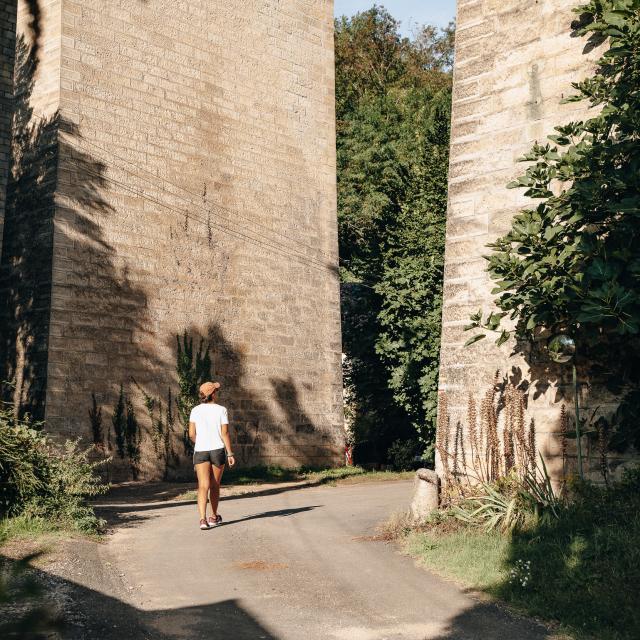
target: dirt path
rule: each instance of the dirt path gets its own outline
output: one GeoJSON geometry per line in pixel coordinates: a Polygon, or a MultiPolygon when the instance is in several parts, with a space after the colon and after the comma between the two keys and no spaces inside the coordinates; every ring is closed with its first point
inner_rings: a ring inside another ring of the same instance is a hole
{"type": "Polygon", "coordinates": [[[70,629],[69,638],[183,638],[309,640],[488,640],[495,639],[540,640],[549,636],[543,627],[510,616],[493,605],[476,602],[452,584],[432,576],[398,553],[395,546],[372,540],[376,524],[409,502],[412,487],[408,481],[332,487],[300,488],[293,486],[275,493],[250,497],[226,497],[220,508],[225,524],[208,532],[198,531],[195,505],[172,501],[144,503],[121,501],[100,508],[118,526],[104,544],[80,543],[75,550],[79,575],[72,576],[71,599],[88,614],[70,629]]]}

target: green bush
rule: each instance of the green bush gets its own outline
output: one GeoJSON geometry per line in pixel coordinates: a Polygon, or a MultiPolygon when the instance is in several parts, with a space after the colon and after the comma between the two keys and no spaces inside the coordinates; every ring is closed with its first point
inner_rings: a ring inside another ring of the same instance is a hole
{"type": "Polygon", "coordinates": [[[585,632],[603,640],[640,638],[640,610],[638,606],[640,551],[640,470],[627,472],[623,481],[608,488],[584,483],[574,488],[574,498],[558,519],[549,520],[532,529],[513,536],[505,568],[510,569],[527,564],[530,568],[526,586],[513,580],[504,580],[492,590],[497,595],[525,608],[532,613],[561,621],[570,628],[585,632]]]}
{"type": "Polygon", "coordinates": [[[429,568],[462,581],[470,587],[481,589],[515,606],[525,613],[558,623],[571,637],[604,640],[634,640],[640,637],[640,609],[637,604],[640,584],[640,468],[626,472],[622,481],[607,487],[581,482],[570,488],[571,499],[560,507],[553,505],[557,516],[553,516],[549,496],[538,496],[542,505],[546,504],[550,517],[533,518],[530,508],[524,526],[513,527],[505,526],[508,504],[503,500],[470,521],[464,518],[458,519],[452,510],[442,511],[414,530],[405,539],[406,548],[429,568]],[[493,527],[488,526],[491,516],[500,516],[493,527]]]}
{"type": "Polygon", "coordinates": [[[97,531],[100,523],[91,507],[86,504],[86,499],[105,492],[107,488],[94,472],[104,461],[90,462],[88,456],[90,450],[79,449],[78,442],[68,441],[62,446],[57,446],[27,419],[17,421],[10,412],[2,409],[0,413],[0,518],[22,516],[28,518],[46,518],[53,528],[71,528],[87,532],[97,531]]]}
{"type": "Polygon", "coordinates": [[[483,527],[487,532],[496,529],[503,531],[519,531],[533,528],[545,522],[560,518],[566,504],[565,500],[554,491],[544,461],[541,456],[541,465],[535,469],[528,469],[520,476],[515,469],[508,475],[494,482],[482,482],[466,489],[463,500],[451,508],[451,516],[468,525],[483,527]]]}
{"type": "Polygon", "coordinates": [[[397,439],[421,438],[423,451],[432,455],[436,421],[438,356],[440,343],[443,266],[449,145],[451,66],[453,51],[453,24],[443,31],[424,25],[412,39],[401,36],[399,23],[382,7],[377,5],[350,18],[337,19],[335,28],[338,208],[343,342],[345,355],[344,378],[356,446],[357,463],[385,463],[390,445],[397,439]]]}
{"type": "Polygon", "coordinates": [[[409,471],[414,469],[416,465],[416,457],[420,449],[420,444],[415,440],[405,440],[399,439],[394,441],[388,450],[388,458],[389,462],[395,471],[409,471]]]}

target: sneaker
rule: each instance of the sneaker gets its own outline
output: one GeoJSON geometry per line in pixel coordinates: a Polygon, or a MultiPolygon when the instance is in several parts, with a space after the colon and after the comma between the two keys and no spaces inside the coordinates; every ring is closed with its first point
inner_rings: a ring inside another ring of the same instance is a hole
{"type": "Polygon", "coordinates": [[[202,530],[206,530],[210,528],[210,527],[206,519],[201,519],[200,521],[199,528],[202,530]]]}
{"type": "Polygon", "coordinates": [[[208,521],[208,523],[210,527],[214,527],[220,525],[222,522],[222,518],[219,514],[214,517],[215,516],[209,516],[208,521]]]}

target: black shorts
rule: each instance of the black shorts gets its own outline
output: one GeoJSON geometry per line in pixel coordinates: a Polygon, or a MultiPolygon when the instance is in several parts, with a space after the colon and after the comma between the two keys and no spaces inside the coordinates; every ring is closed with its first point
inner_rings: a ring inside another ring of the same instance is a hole
{"type": "Polygon", "coordinates": [[[194,466],[198,464],[208,462],[217,467],[225,466],[226,460],[226,453],[224,447],[219,449],[217,449],[206,451],[196,451],[193,455],[193,462],[194,466]]]}

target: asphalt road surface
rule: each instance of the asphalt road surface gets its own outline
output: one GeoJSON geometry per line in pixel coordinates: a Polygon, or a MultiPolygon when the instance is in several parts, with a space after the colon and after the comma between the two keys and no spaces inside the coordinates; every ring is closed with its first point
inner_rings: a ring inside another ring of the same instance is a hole
{"type": "Polygon", "coordinates": [[[225,524],[206,532],[199,531],[195,505],[168,501],[103,507],[102,512],[118,525],[108,541],[98,546],[98,563],[104,573],[82,578],[86,584],[73,596],[86,604],[88,621],[70,636],[80,638],[198,638],[242,640],[536,640],[551,637],[546,629],[528,620],[514,617],[491,604],[477,601],[453,584],[430,574],[399,553],[395,545],[372,539],[377,524],[410,503],[412,485],[408,481],[308,488],[288,488],[274,494],[223,499],[219,508],[225,524]]]}

